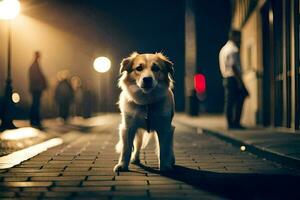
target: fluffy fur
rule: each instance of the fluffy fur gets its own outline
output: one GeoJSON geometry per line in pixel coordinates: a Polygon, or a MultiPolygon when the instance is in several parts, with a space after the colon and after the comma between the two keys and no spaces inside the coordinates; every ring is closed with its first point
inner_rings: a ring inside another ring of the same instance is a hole
{"type": "Polygon", "coordinates": [[[173,67],[173,63],[161,53],[149,54],[139,54],[135,52],[121,62],[120,72],[121,76],[119,80],[119,86],[122,90],[119,100],[119,105],[121,113],[122,119],[119,129],[119,141],[116,147],[117,152],[121,154],[117,165],[115,166],[114,171],[127,171],[130,159],[132,163],[140,163],[139,153],[142,148],[148,143],[150,134],[157,134],[158,157],[160,170],[162,171],[171,170],[175,163],[175,159],[173,149],[173,138],[174,128],[171,123],[174,113],[174,98],[172,90],[173,84],[172,76],[174,72],[173,67]],[[147,128],[146,117],[150,118],[150,133],[147,133],[147,128]]]}

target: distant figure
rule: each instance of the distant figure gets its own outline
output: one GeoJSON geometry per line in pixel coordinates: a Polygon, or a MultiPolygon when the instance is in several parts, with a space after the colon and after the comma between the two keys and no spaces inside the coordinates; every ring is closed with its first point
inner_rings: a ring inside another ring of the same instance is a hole
{"type": "Polygon", "coordinates": [[[241,32],[237,30],[231,30],[229,34],[229,40],[220,51],[219,58],[220,70],[222,74],[223,78],[223,84],[225,91],[225,112],[229,130],[230,129],[245,129],[241,126],[240,121],[242,110],[243,105],[245,98],[249,95],[244,85],[242,78],[242,72],[240,60],[240,54],[239,49],[241,41],[241,32]]]}
{"type": "Polygon", "coordinates": [[[34,60],[32,65],[30,66],[29,71],[29,89],[32,96],[32,103],[30,111],[30,123],[33,127],[42,128],[40,114],[40,101],[42,94],[42,93],[47,87],[47,82],[45,77],[43,73],[42,72],[39,62],[41,56],[39,51],[34,52],[34,60]]]}
{"type": "Polygon", "coordinates": [[[72,113],[76,116],[82,116],[83,102],[83,95],[82,82],[79,76],[73,76],[71,79],[71,84],[73,88],[74,92],[74,96],[73,111],[72,113]]]}
{"type": "Polygon", "coordinates": [[[64,121],[67,122],[69,116],[69,112],[71,104],[73,103],[74,97],[74,92],[70,82],[68,78],[68,73],[67,71],[63,71],[58,74],[58,79],[59,81],[55,91],[55,100],[58,106],[59,113],[59,117],[63,118],[64,121]]]}
{"type": "Polygon", "coordinates": [[[91,86],[91,81],[87,81],[84,87],[83,88],[83,97],[82,101],[83,111],[82,115],[84,118],[88,118],[92,116],[92,113],[93,101],[94,103],[93,98],[94,98],[91,86]]]}

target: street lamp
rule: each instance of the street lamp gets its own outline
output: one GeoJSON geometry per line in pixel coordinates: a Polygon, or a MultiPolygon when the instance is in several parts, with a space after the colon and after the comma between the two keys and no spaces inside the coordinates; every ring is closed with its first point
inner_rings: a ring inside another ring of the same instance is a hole
{"type": "Polygon", "coordinates": [[[7,56],[8,54],[7,63],[7,75],[3,105],[3,110],[1,118],[1,125],[0,129],[4,130],[5,129],[9,129],[16,128],[12,121],[13,119],[12,109],[13,105],[12,98],[12,93],[13,89],[11,83],[12,82],[11,77],[11,27],[12,19],[13,19],[17,16],[20,11],[20,2],[17,0],[2,0],[0,3],[0,19],[4,20],[8,20],[8,49],[7,56]]]}
{"type": "Polygon", "coordinates": [[[93,64],[95,70],[100,73],[104,73],[108,71],[109,70],[111,66],[111,62],[109,58],[105,57],[99,57],[95,59],[94,64],[94,66],[93,64]]]}
{"type": "MultiPolygon", "coordinates": [[[[111,62],[109,58],[105,57],[99,57],[95,59],[93,64],[94,70],[98,72],[101,75],[107,72],[108,72],[111,67],[111,62]]],[[[108,93],[107,95],[108,89],[107,90],[108,84],[108,77],[106,76],[100,76],[99,83],[99,100],[101,100],[101,94],[102,89],[100,88],[103,88],[103,93],[105,93],[104,97],[102,99],[105,100],[101,103],[105,104],[104,106],[105,112],[107,108],[107,101],[108,93]],[[101,80],[103,80],[104,78],[104,85],[106,87],[101,87],[101,80]]]]}

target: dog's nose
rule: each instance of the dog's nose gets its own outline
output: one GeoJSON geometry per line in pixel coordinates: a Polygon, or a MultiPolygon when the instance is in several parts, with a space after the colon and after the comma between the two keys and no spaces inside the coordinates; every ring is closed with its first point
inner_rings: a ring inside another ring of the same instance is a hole
{"type": "Polygon", "coordinates": [[[144,86],[147,87],[151,87],[153,82],[153,78],[151,77],[144,77],[143,80],[144,86]]]}

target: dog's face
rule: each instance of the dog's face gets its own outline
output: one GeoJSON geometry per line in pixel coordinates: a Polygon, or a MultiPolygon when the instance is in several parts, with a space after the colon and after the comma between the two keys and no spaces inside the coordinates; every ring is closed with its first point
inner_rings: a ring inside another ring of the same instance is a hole
{"type": "Polygon", "coordinates": [[[160,53],[152,54],[143,54],[133,53],[130,57],[123,59],[121,64],[120,73],[127,71],[127,76],[125,81],[132,84],[136,84],[144,93],[148,93],[152,91],[158,84],[164,84],[170,85],[170,79],[169,74],[173,75],[173,65],[164,55],[160,53]]]}

